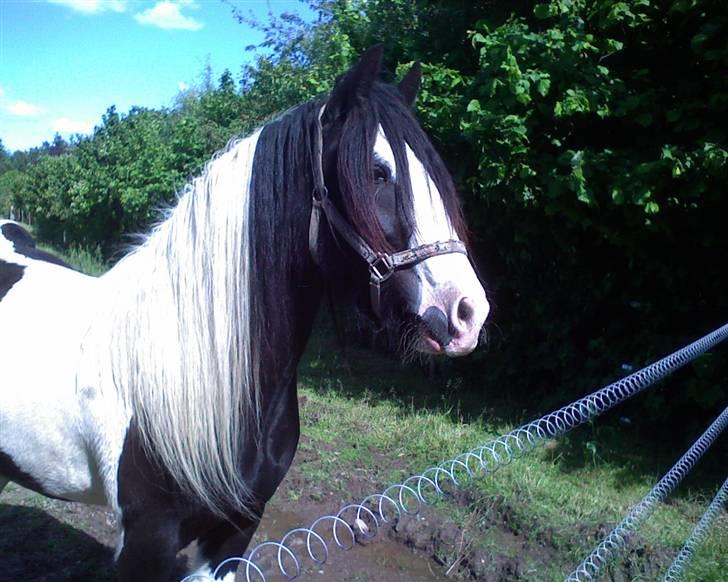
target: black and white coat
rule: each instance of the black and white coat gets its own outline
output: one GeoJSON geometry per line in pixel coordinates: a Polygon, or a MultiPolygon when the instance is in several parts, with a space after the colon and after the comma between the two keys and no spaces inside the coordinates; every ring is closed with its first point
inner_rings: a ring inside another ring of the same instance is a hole
{"type": "MultiPolygon", "coordinates": [[[[266,506],[292,461],[299,433],[295,375],[325,284],[347,304],[367,310],[367,266],[324,223],[320,226],[315,264],[308,249],[315,149],[311,139],[321,118],[325,183],[335,205],[372,248],[387,252],[438,241],[465,240],[465,228],[450,177],[410,111],[421,75],[417,66],[396,88],[377,83],[382,49],[373,49],[339,81],[328,99],[299,106],[247,138],[230,143],[180,195],[178,203],[139,246],[102,277],[92,279],[39,250],[21,226],[9,221],[0,222],[0,492],[8,480],[59,499],[111,505],[121,523],[117,560],[121,580],[165,581],[173,577],[176,552],[196,538],[200,552],[192,571],[210,577],[224,557],[244,551],[266,506]]],[[[485,293],[466,254],[439,255],[396,273],[383,285],[381,323],[408,338],[408,349],[457,356],[473,351],[489,309],[485,293]]],[[[232,581],[232,566],[218,570],[216,578],[232,581]]]]}

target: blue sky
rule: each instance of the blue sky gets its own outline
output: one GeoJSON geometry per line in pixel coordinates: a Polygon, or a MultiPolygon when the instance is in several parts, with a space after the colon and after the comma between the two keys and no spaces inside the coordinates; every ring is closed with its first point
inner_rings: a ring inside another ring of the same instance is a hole
{"type": "MultiPolygon", "coordinates": [[[[114,104],[121,113],[136,105],[154,108],[171,105],[179,90],[200,82],[205,65],[209,62],[216,79],[226,67],[237,77],[242,65],[252,57],[244,48],[262,39],[261,34],[234,20],[230,4],[215,0],[0,0],[0,138],[7,150],[26,149],[51,140],[56,132],[64,136],[92,131],[108,107],[114,104]]],[[[244,13],[252,12],[259,19],[265,19],[269,9],[275,13],[292,12],[311,18],[309,9],[298,0],[229,0],[244,13]]]]}

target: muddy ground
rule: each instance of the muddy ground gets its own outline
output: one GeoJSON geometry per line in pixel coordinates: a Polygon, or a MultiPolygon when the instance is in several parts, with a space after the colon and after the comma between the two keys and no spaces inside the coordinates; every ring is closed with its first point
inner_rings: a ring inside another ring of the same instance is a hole
{"type": "MultiPolygon", "coordinates": [[[[565,574],[574,564],[563,535],[559,536],[535,523],[531,527],[511,518],[513,510],[503,498],[475,505],[467,491],[453,496],[446,505],[424,509],[418,515],[401,519],[395,527],[384,526],[371,541],[359,536],[352,550],[338,550],[324,527],[316,529],[327,538],[331,552],[327,562],[319,566],[307,558],[303,538],[293,539],[290,545],[301,559],[305,575],[302,579],[342,581],[430,581],[448,579],[502,581],[552,579],[553,567],[565,574]]],[[[112,558],[116,538],[114,518],[110,511],[101,508],[51,500],[10,484],[0,497],[0,582],[115,581],[112,558]]],[[[279,538],[293,528],[309,525],[319,517],[380,490],[383,476],[404,467],[402,460],[381,455],[366,469],[346,461],[337,462],[335,468],[320,466],[337,453],[329,443],[316,442],[303,436],[292,468],[269,506],[253,543],[279,538]]],[[[634,563],[640,563],[640,571],[630,571],[630,558],[611,580],[628,580],[638,576],[654,577],[667,558],[662,553],[637,544],[634,563]]],[[[580,546],[591,547],[610,530],[613,524],[585,524],[583,528],[570,534],[580,546]]],[[[268,580],[283,580],[274,564],[273,553],[260,558],[268,580]]],[[[302,416],[315,414],[303,401],[302,416]]],[[[182,563],[195,548],[188,548],[179,558],[182,563]]],[[[363,524],[371,534],[374,530],[370,521],[363,524]]],[[[342,541],[348,540],[342,529],[342,541]]]]}
{"type": "MultiPolygon", "coordinates": [[[[111,563],[116,536],[114,516],[108,509],[47,499],[11,484],[0,497],[0,581],[31,580],[41,582],[70,581],[115,581],[111,563]]],[[[437,520],[429,511],[403,521],[395,528],[386,527],[371,541],[359,535],[355,547],[349,551],[337,550],[325,527],[317,528],[332,548],[326,564],[318,565],[308,559],[301,559],[307,578],[322,580],[358,580],[427,581],[444,579],[458,569],[458,549],[468,548],[460,527],[437,520]],[[448,546],[442,556],[453,554],[452,562],[437,555],[441,545],[448,546]]],[[[278,539],[291,529],[310,524],[317,518],[373,491],[368,480],[351,481],[353,471],[344,468],[338,480],[314,483],[302,474],[302,466],[316,461],[317,453],[313,448],[307,448],[305,436],[296,462],[267,510],[256,537],[258,542],[268,539],[278,539]],[[339,479],[347,479],[354,495],[345,501],[337,491],[339,479]]],[[[260,559],[269,580],[281,580],[271,554],[260,559]]],[[[300,557],[306,554],[303,539],[299,537],[290,544],[300,557]]],[[[188,548],[182,558],[193,553],[194,548],[188,548]]],[[[345,532],[341,530],[342,541],[349,541],[345,532]]]]}

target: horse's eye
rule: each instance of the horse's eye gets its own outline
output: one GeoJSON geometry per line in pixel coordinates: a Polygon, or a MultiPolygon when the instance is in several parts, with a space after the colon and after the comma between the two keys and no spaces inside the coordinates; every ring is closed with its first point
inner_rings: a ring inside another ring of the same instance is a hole
{"type": "Polygon", "coordinates": [[[389,173],[386,168],[381,166],[377,165],[374,168],[374,180],[377,185],[383,184],[389,182],[389,173]]]}

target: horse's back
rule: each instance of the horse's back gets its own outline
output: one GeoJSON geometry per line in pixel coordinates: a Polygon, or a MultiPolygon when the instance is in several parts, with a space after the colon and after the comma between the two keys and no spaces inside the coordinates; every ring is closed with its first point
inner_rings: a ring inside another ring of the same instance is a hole
{"type": "Polygon", "coordinates": [[[0,224],[0,474],[15,480],[22,476],[21,483],[53,496],[104,501],[98,493],[88,456],[89,443],[85,408],[90,404],[82,393],[92,396],[96,388],[91,382],[81,386],[86,337],[98,304],[97,280],[70,269],[60,260],[36,248],[32,237],[18,224],[3,220],[0,224]]]}
{"type": "Polygon", "coordinates": [[[4,253],[23,257],[30,260],[34,260],[58,265],[63,267],[70,268],[68,264],[61,259],[52,254],[37,247],[36,242],[32,236],[23,226],[16,222],[9,220],[0,219],[0,261],[4,253]]]}
{"type": "MultiPolygon", "coordinates": [[[[65,326],[57,332],[68,334],[84,320],[83,313],[88,311],[90,296],[94,295],[95,279],[73,270],[62,260],[47,252],[37,248],[33,237],[20,224],[7,220],[0,220],[0,342],[26,328],[36,334],[35,342],[44,342],[46,338],[53,335],[56,327],[65,326]]],[[[0,359],[5,357],[0,350],[0,359]]]]}

